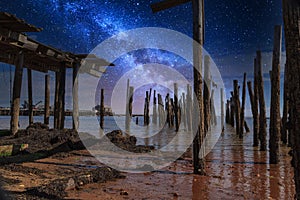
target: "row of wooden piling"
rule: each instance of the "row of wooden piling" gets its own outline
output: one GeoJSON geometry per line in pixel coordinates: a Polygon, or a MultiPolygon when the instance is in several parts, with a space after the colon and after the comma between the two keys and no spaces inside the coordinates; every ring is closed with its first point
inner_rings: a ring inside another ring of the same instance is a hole
{"type": "MultiPolygon", "coordinates": [[[[233,95],[227,102],[226,109],[226,122],[236,127],[236,133],[241,138],[243,137],[244,127],[248,129],[247,125],[244,120],[245,114],[246,90],[246,83],[247,81],[248,91],[250,99],[253,118],[253,146],[260,146],[260,151],[266,151],[267,147],[267,132],[266,109],[264,94],[264,86],[261,51],[257,51],[254,61],[254,88],[252,88],[252,82],[247,80],[247,76],[244,72],[242,95],[242,105],[240,105],[239,89],[238,80],[233,80],[233,85],[234,91],[230,93],[233,95]]],[[[274,164],[278,163],[279,149],[279,142],[281,125],[280,112],[280,61],[281,53],[282,33],[281,26],[275,26],[274,37],[274,45],[272,67],[272,71],[270,71],[271,89],[270,119],[269,134],[270,163],[274,164]]]]}

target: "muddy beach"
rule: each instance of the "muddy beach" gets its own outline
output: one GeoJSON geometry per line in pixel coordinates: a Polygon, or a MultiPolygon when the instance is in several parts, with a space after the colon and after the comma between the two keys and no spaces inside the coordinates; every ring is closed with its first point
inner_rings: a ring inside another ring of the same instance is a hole
{"type": "MultiPolygon", "coordinates": [[[[127,173],[117,171],[101,163],[90,154],[82,145],[78,137],[68,129],[63,131],[65,137],[60,137],[61,133],[36,124],[21,132],[17,137],[8,136],[2,137],[1,144],[14,142],[19,143],[22,137],[23,142],[31,142],[26,150],[17,155],[0,158],[1,183],[6,194],[13,199],[196,199],[294,199],[294,190],[293,171],[290,164],[291,158],[288,154],[289,148],[284,146],[280,147],[280,163],[276,165],[269,164],[268,152],[262,152],[256,147],[252,147],[252,134],[247,132],[242,140],[235,134],[233,128],[227,125],[224,135],[220,138],[216,145],[206,158],[206,176],[194,175],[190,151],[169,166],[162,169],[144,173],[127,173]],[[34,133],[38,133],[40,137],[39,144],[34,145],[34,133]],[[42,132],[49,133],[46,138],[41,137],[42,132]],[[44,147],[43,151],[38,150],[40,144],[44,147]]],[[[127,139],[120,137],[119,132],[109,134],[110,139],[134,146],[134,138],[127,139]]],[[[152,150],[146,146],[144,150],[152,150]]]]}

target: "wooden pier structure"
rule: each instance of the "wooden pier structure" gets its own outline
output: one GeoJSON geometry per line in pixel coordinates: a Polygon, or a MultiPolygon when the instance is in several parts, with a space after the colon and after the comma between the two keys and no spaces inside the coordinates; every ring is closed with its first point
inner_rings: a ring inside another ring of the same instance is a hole
{"type": "Polygon", "coordinates": [[[75,54],[59,50],[36,41],[25,34],[27,32],[40,32],[42,29],[29,24],[13,15],[4,12],[0,12],[0,62],[8,64],[15,65],[15,69],[13,85],[13,91],[11,109],[11,120],[10,129],[12,134],[16,134],[18,130],[18,125],[20,109],[20,100],[23,72],[26,67],[28,75],[29,117],[29,122],[33,124],[32,97],[32,70],[42,72],[46,74],[45,79],[45,118],[44,122],[48,125],[49,121],[50,90],[48,70],[55,72],[55,89],[54,112],[54,128],[59,129],[64,129],[65,111],[65,91],[66,69],[73,69],[73,122],[75,130],[78,126],[76,123],[79,111],[78,104],[78,79],[76,78],[79,71],[79,67],[83,64],[88,67],[83,72],[96,76],[103,73],[102,66],[108,66],[112,64],[94,55],[80,54],[75,54]]]}

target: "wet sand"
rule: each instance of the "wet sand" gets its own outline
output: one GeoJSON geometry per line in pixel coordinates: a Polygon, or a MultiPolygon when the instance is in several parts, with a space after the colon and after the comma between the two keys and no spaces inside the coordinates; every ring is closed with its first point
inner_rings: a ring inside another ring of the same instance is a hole
{"type": "Polygon", "coordinates": [[[126,178],[99,184],[94,184],[83,186],[82,190],[68,192],[69,199],[192,199],[196,200],[201,199],[293,199],[294,193],[293,168],[290,163],[291,158],[288,154],[289,148],[281,145],[280,154],[280,163],[276,165],[268,164],[268,152],[262,152],[257,148],[252,147],[252,137],[251,133],[247,133],[242,140],[237,137],[231,127],[227,127],[224,136],[221,137],[215,147],[208,155],[206,159],[206,168],[207,176],[192,175],[192,158],[186,157],[182,160],[178,160],[168,167],[155,172],[138,174],[128,173],[124,173],[126,178]]]}

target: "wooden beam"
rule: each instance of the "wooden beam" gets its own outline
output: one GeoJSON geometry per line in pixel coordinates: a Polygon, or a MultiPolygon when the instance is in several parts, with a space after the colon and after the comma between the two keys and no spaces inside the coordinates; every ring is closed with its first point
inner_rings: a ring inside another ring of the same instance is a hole
{"type": "Polygon", "coordinates": [[[192,0],[166,0],[164,1],[152,4],[151,5],[152,12],[154,13],[164,10],[183,4],[190,2],[192,0]]]}
{"type": "Polygon", "coordinates": [[[13,88],[13,95],[11,113],[11,122],[10,126],[11,132],[14,136],[17,133],[19,124],[19,120],[20,102],[21,89],[22,83],[23,69],[24,55],[23,51],[20,51],[17,56],[16,61],[16,66],[14,79],[13,88]]]}

